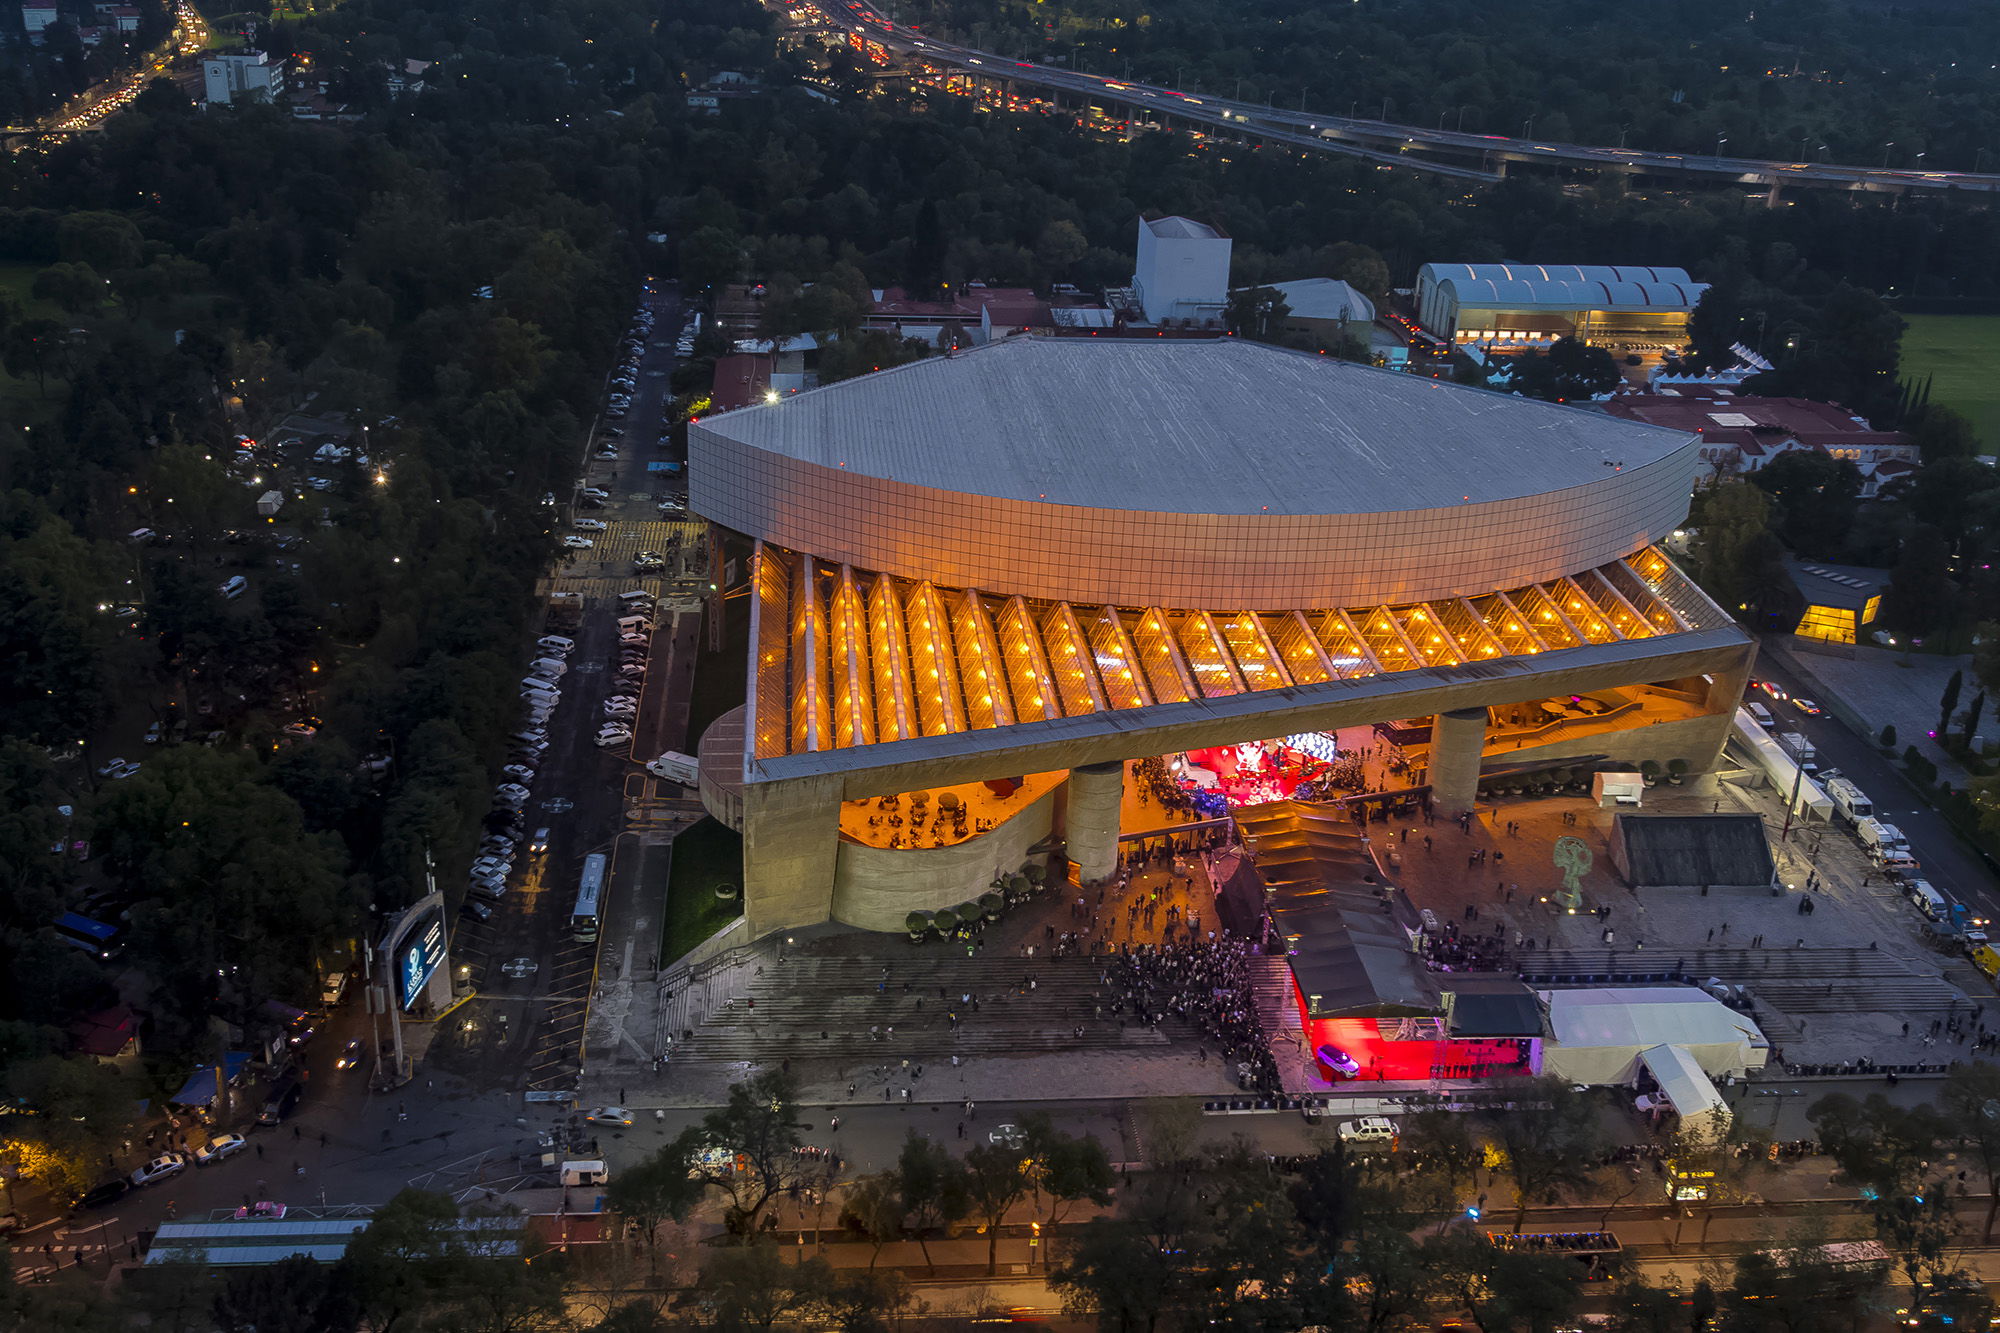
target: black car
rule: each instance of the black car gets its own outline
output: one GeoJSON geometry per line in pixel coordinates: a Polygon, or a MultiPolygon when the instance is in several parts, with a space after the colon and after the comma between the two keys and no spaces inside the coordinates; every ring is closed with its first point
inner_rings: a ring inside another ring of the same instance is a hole
{"type": "Polygon", "coordinates": [[[101,1183],[87,1192],[78,1200],[77,1207],[83,1209],[98,1209],[112,1205],[129,1193],[132,1187],[129,1181],[123,1178],[114,1178],[101,1183]]]}

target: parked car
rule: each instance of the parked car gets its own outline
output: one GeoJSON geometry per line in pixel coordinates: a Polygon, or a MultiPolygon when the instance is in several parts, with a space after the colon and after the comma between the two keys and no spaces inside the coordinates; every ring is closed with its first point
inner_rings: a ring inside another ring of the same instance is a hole
{"type": "Polygon", "coordinates": [[[195,1162],[197,1167],[210,1165],[242,1151],[250,1145],[243,1135],[232,1133],[225,1133],[214,1136],[205,1144],[195,1150],[195,1162]]]}
{"type": "Polygon", "coordinates": [[[580,531],[589,532],[603,532],[608,530],[608,524],[602,520],[583,518],[574,521],[573,526],[580,531]]]}
{"type": "Polygon", "coordinates": [[[107,1207],[123,1199],[133,1188],[131,1182],[122,1176],[99,1183],[82,1195],[77,1204],[77,1208],[92,1210],[107,1207]]]}
{"type": "Polygon", "coordinates": [[[1348,1077],[1357,1077],[1361,1070],[1358,1061],[1339,1048],[1327,1044],[1318,1048],[1316,1054],[1318,1059],[1338,1074],[1348,1077]]]}
{"type": "Polygon", "coordinates": [[[130,1180],[134,1188],[142,1187],[177,1174],[186,1168],[187,1160],[183,1153],[169,1152],[156,1157],[131,1173],[130,1180]]]}

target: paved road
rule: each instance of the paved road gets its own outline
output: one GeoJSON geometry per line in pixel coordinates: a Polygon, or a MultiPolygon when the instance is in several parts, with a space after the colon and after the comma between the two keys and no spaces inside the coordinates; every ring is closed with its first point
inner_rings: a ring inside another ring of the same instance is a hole
{"type": "Polygon", "coordinates": [[[1768,184],[1880,190],[2000,190],[2000,174],[1938,172],[1723,157],[1718,154],[1674,154],[1467,133],[1308,111],[1288,112],[1264,105],[1205,95],[1196,97],[1174,88],[1026,62],[943,41],[896,25],[865,0],[810,0],[833,24],[893,50],[945,68],[1172,116],[1182,120],[1361,158],[1375,163],[1464,179],[1499,180],[1498,171],[1408,156],[1411,149],[1479,155],[1481,162],[1547,162],[1570,167],[1640,171],[1768,184]]]}
{"type": "MultiPolygon", "coordinates": [[[[1900,769],[1883,756],[1871,738],[1859,736],[1829,713],[1808,717],[1789,704],[1752,695],[1766,703],[1781,722],[1780,730],[1802,732],[1814,744],[1822,770],[1836,767],[1874,800],[1879,816],[1903,829],[1926,878],[1945,893],[1977,906],[1981,915],[2000,921],[2000,895],[1993,870],[1980,854],[1966,844],[1935,809],[1921,801],[1900,769]]],[[[1790,695],[1816,695],[1815,688],[1802,681],[1768,654],[1759,659],[1758,675],[1779,685],[1790,695]]],[[[1852,836],[1837,824],[1826,837],[1852,836]]]]}

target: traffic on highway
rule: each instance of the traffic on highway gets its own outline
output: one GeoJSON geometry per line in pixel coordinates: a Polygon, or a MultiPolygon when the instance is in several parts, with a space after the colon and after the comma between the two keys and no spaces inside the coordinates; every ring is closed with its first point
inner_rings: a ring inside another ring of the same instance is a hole
{"type": "Polygon", "coordinates": [[[1276,108],[1223,97],[1190,95],[1178,89],[1011,59],[994,53],[945,42],[897,24],[862,0],[812,0],[813,5],[836,25],[894,51],[987,78],[999,78],[1154,111],[1191,122],[1256,134],[1268,141],[1335,152],[1392,167],[1402,167],[1452,178],[1491,181],[1502,178],[1505,162],[1545,161],[1583,168],[1619,168],[1759,183],[1905,191],[1947,189],[2000,190],[2000,174],[1944,172],[1724,157],[1718,154],[1684,154],[1539,141],[1276,108]],[[1478,154],[1478,168],[1411,155],[1421,150],[1478,154]]]}

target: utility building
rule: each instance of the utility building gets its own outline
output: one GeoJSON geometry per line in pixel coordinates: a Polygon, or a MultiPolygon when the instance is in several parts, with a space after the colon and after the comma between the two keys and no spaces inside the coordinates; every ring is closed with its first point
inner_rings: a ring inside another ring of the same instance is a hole
{"type": "Polygon", "coordinates": [[[1137,265],[1133,282],[1147,321],[1157,325],[1182,324],[1194,327],[1220,327],[1227,301],[1232,245],[1230,238],[1214,226],[1182,217],[1172,216],[1158,219],[1141,219],[1138,230],[1137,265]]]}

